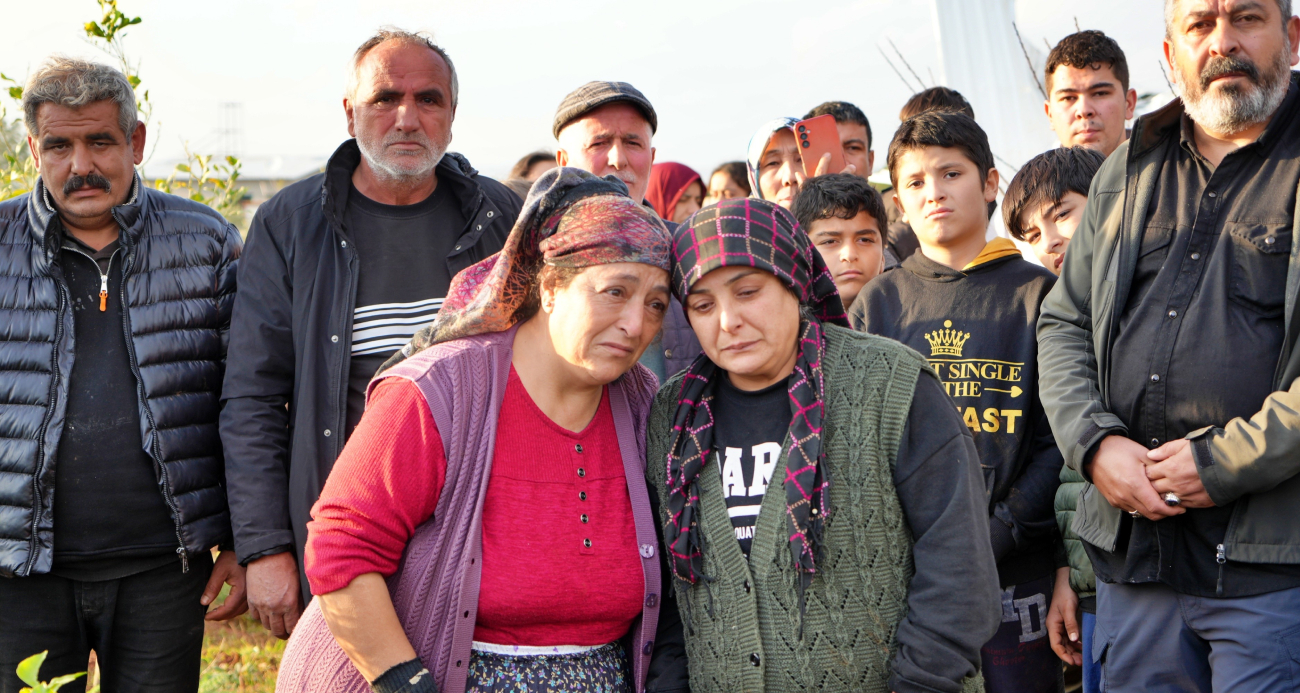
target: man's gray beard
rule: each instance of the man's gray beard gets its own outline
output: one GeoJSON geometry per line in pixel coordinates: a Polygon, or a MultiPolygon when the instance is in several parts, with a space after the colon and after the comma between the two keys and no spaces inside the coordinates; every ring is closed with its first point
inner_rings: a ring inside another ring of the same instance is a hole
{"type": "Polygon", "coordinates": [[[1210,85],[1209,89],[1202,89],[1200,74],[1190,79],[1184,73],[1176,86],[1180,94],[1186,112],[1193,121],[1209,131],[1230,135],[1238,133],[1258,123],[1267,121],[1280,105],[1287,93],[1290,83],[1289,42],[1270,65],[1260,70],[1259,84],[1247,79],[1248,84],[1244,89],[1234,85],[1229,87],[1210,85]]]}
{"type": "Polygon", "coordinates": [[[445,155],[449,142],[437,146],[431,142],[423,143],[429,148],[417,155],[386,155],[386,143],[381,143],[375,152],[370,143],[357,137],[357,143],[363,157],[376,176],[382,179],[397,182],[419,181],[429,178],[438,164],[445,155]]]}

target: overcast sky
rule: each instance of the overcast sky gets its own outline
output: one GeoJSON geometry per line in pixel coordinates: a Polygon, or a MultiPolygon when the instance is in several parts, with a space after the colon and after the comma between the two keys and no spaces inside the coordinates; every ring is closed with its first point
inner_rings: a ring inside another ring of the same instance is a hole
{"type": "MultiPolygon", "coordinates": [[[[763,122],[780,115],[799,116],[823,100],[848,100],[862,107],[872,121],[880,165],[900,107],[911,92],[879,54],[891,39],[928,86],[942,77],[930,4],[921,0],[818,0],[814,2],[663,0],[644,2],[457,0],[229,0],[222,2],[119,0],[122,10],[145,21],[129,30],[125,41],[155,105],[151,136],[157,138],[156,161],[177,157],[185,140],[205,152],[217,148],[220,103],[242,103],[242,154],[248,156],[326,157],[347,136],[341,101],[348,56],[375,28],[388,24],[431,31],[457,64],[461,88],[452,146],[487,174],[499,177],[526,151],[554,146],[550,128],[555,107],[567,92],[591,79],[624,80],[640,88],[657,107],[660,127],[655,139],[658,161],[679,160],[705,173],[719,162],[742,158],[750,134],[763,122]]],[[[1161,3],[1154,0],[1019,0],[1016,14],[1022,36],[1041,50],[1079,27],[1105,30],[1124,47],[1138,93],[1168,91],[1160,69],[1161,3]]],[[[52,52],[103,58],[85,40],[80,26],[98,15],[93,0],[44,0],[34,3],[8,3],[2,14],[8,29],[0,47],[0,71],[20,79],[52,52]]]]}

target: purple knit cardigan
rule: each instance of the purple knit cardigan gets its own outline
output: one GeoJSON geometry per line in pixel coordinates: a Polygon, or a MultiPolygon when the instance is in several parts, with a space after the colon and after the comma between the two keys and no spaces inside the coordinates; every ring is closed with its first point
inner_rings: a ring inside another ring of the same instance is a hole
{"type": "MultiPolygon", "coordinates": [[[[433,674],[440,693],[465,692],[481,577],[481,520],[495,444],[500,408],[505,394],[516,327],[504,332],[485,334],[436,345],[390,369],[384,376],[406,378],[415,384],[426,399],[444,445],[447,462],[446,480],[432,517],[416,529],[396,572],[386,580],[397,614],[414,649],[433,674]]],[[[658,617],[661,572],[656,553],[656,536],[645,477],[645,431],[656,382],[651,372],[639,364],[609,386],[610,401],[629,491],[644,579],[643,614],[632,627],[632,673],[637,693],[643,693],[658,617]]],[[[368,693],[370,687],[332,637],[316,600],[312,599],[285,648],[276,689],[278,693],[368,693]]]]}

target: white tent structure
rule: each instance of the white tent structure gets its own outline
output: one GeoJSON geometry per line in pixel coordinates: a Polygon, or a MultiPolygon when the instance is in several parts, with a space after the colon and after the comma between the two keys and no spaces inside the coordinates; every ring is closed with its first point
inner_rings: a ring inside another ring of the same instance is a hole
{"type": "MultiPolygon", "coordinates": [[[[1045,65],[1045,57],[1031,46],[1022,47],[1015,34],[1015,0],[931,0],[932,15],[939,47],[941,68],[940,83],[958,91],[971,103],[979,123],[988,135],[1004,189],[1021,165],[1034,156],[1058,145],[1043,112],[1044,97],[1036,76],[1045,65]],[[1034,65],[1033,72],[1025,58],[1026,51],[1034,65]]],[[[998,213],[990,227],[991,234],[1006,235],[998,213]]]]}

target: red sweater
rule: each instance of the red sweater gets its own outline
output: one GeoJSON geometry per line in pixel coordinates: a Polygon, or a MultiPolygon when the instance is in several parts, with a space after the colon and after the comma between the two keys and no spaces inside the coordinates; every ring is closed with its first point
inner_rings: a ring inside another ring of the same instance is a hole
{"type": "MultiPolygon", "coordinates": [[[[508,646],[601,645],[623,637],[640,614],[644,585],[623,464],[607,393],[591,423],[582,432],[569,432],[551,421],[532,401],[512,367],[501,412],[483,516],[482,578],[474,639],[508,646]]],[[[432,515],[445,479],[446,465],[442,442],[425,400],[413,384],[396,378],[376,387],[365,414],[336,463],[312,512],[304,565],[314,595],[345,588],[357,575],[373,572],[392,575],[415,528],[432,515]]]]}

